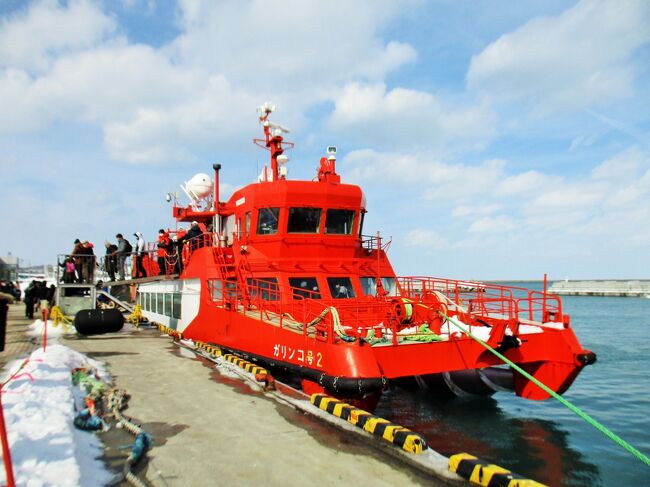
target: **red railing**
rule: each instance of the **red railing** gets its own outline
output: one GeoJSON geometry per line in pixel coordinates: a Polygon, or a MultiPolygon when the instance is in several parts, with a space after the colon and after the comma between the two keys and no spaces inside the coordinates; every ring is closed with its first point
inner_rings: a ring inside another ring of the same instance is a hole
{"type": "Polygon", "coordinates": [[[505,319],[527,320],[540,322],[555,321],[563,321],[562,306],[560,297],[541,292],[519,287],[498,285],[494,284],[426,277],[398,277],[401,295],[413,299],[417,299],[429,293],[441,293],[447,297],[449,301],[459,308],[466,310],[470,315],[501,317],[505,319]]]}

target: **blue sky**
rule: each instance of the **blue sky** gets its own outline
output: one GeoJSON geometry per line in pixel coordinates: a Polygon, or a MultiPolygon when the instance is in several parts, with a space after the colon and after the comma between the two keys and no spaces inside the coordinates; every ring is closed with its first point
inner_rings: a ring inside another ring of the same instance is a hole
{"type": "Polygon", "coordinates": [[[12,253],[33,264],[52,261],[57,253],[70,251],[75,238],[92,240],[101,252],[105,238],[141,231],[151,240],[159,227],[173,225],[164,194],[220,161],[224,194],[255,179],[267,155],[250,143],[260,132],[254,108],[268,100],[279,106],[272,119],[291,128],[290,177],[311,179],[326,145],[339,146],[337,167],[344,181],[362,185],[369,205],[365,231],[393,237],[389,253],[398,274],[484,279],[507,278],[608,278],[650,278],[650,3],[643,1],[532,1],[528,2],[400,1],[177,1],[5,0],[0,5],[0,189],[5,203],[0,209],[4,230],[0,254],[12,253]]]}

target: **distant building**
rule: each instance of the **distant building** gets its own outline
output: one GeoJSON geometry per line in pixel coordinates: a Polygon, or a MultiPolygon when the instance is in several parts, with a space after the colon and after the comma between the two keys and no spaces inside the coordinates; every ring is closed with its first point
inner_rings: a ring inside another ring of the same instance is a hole
{"type": "Polygon", "coordinates": [[[0,257],[0,279],[5,280],[14,281],[18,281],[19,258],[12,256],[10,252],[7,256],[0,257]]]}

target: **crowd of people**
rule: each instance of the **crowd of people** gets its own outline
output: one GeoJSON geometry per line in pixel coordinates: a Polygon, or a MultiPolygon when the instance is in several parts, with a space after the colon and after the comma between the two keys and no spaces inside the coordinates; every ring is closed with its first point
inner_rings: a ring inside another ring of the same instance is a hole
{"type": "Polygon", "coordinates": [[[178,274],[183,270],[183,248],[194,250],[203,244],[199,238],[203,232],[198,222],[194,221],[188,230],[180,229],[175,232],[163,229],[159,230],[155,249],[148,248],[142,233],[136,231],[133,235],[135,239],[133,244],[121,233],[116,234],[116,244],[105,240],[105,252],[103,263],[98,262],[94,252],[94,245],[87,241],[75,240],[73,250],[59,265],[62,269],[62,283],[93,283],[95,268],[101,265],[102,269],[108,276],[108,281],[125,280],[128,258],[132,256],[133,278],[144,278],[154,271],[157,275],[178,274]],[[155,254],[157,266],[145,265],[147,259],[154,260],[155,254]]]}
{"type": "Polygon", "coordinates": [[[10,281],[0,280],[0,292],[12,296],[16,300],[20,300],[21,296],[21,291],[17,283],[14,283],[10,281]]]}
{"type": "Polygon", "coordinates": [[[33,319],[35,312],[37,316],[40,311],[46,308],[50,309],[54,305],[56,288],[54,284],[48,286],[46,281],[42,281],[32,280],[31,282],[25,290],[23,300],[25,304],[25,316],[28,318],[33,319]]]}

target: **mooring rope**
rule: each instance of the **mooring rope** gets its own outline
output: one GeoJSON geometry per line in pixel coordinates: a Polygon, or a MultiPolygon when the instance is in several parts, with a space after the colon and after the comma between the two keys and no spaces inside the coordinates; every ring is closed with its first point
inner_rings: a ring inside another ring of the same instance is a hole
{"type": "Polygon", "coordinates": [[[510,360],[466,329],[454,318],[452,318],[439,311],[439,313],[463,332],[481,345],[529,380],[535,384],[592,426],[647,465],[650,466],[650,458],[628,443],[582,410],[554,391],[510,360]]]}

